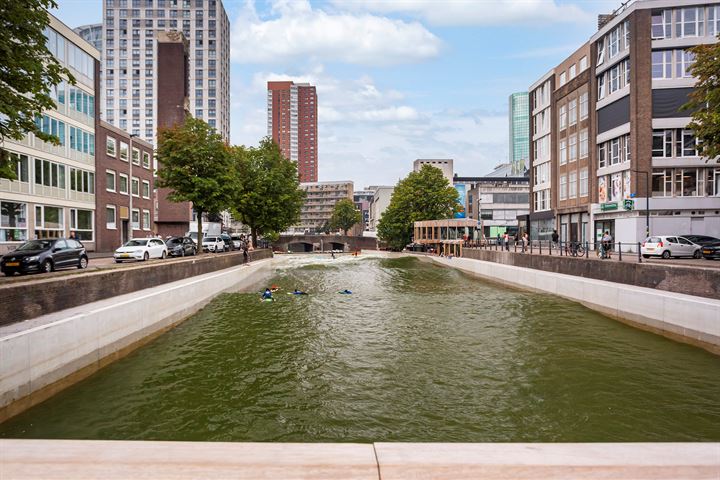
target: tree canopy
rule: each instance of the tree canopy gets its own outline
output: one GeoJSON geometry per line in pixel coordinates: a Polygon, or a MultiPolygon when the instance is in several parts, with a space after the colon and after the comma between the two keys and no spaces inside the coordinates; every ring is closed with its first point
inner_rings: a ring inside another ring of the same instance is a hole
{"type": "Polygon", "coordinates": [[[219,212],[228,208],[232,192],[238,187],[239,177],[234,172],[230,150],[216,131],[202,120],[188,117],[184,123],[168,129],[161,129],[158,134],[157,158],[159,163],[157,187],[171,189],[168,198],[175,202],[191,201],[198,216],[198,247],[202,244],[202,214],[219,212]]]}
{"type": "Polygon", "coordinates": [[[300,188],[296,162],[286,159],[277,145],[269,138],[264,138],[256,148],[233,147],[232,152],[234,167],[242,181],[242,185],[233,192],[232,209],[239,220],[250,227],[253,245],[257,245],[257,235],[279,233],[298,222],[305,194],[300,188]]]}
{"type": "Polygon", "coordinates": [[[384,241],[394,250],[401,250],[411,241],[414,222],[419,221],[451,218],[460,208],[458,201],[458,192],[449,182],[438,168],[428,165],[423,165],[420,171],[411,173],[396,185],[389,205],[381,217],[377,230],[379,238],[384,241]]]}
{"type": "MultiPolygon", "coordinates": [[[[63,67],[48,49],[44,30],[49,24],[48,9],[58,7],[53,0],[0,1],[0,147],[6,139],[21,140],[29,131],[42,140],[57,144],[60,140],[54,136],[41,131],[35,120],[42,112],[56,107],[55,102],[51,96],[51,89],[65,78],[73,85],[75,80],[68,70],[63,67]]],[[[16,179],[16,160],[10,156],[7,150],[0,148],[0,178],[16,179]]]]}
{"type": "MultiPolygon", "coordinates": [[[[697,79],[694,91],[689,95],[690,101],[683,107],[693,111],[692,115],[693,121],[687,126],[694,131],[696,137],[699,141],[698,146],[701,155],[720,163],[720,43],[698,45],[690,49],[696,59],[689,69],[690,73],[697,79]]],[[[717,39],[720,41],[720,34],[717,39]]]]}
{"type": "Polygon", "coordinates": [[[349,199],[341,199],[335,204],[329,224],[331,229],[342,229],[345,235],[355,225],[362,221],[362,213],[356,209],[353,201],[349,199]]]}

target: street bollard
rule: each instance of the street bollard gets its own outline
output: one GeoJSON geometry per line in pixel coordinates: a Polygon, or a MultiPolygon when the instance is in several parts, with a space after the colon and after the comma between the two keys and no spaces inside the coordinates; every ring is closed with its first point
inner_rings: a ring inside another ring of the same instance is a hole
{"type": "Polygon", "coordinates": [[[539,240],[539,254],[542,255],[542,240],[539,240]]]}
{"type": "Polygon", "coordinates": [[[638,259],[638,263],[642,263],[641,246],[640,242],[637,243],[638,259]]]}
{"type": "Polygon", "coordinates": [[[534,253],[533,252],[533,245],[532,241],[528,242],[530,243],[530,254],[534,253]]]}
{"type": "Polygon", "coordinates": [[[618,242],[618,252],[619,260],[621,263],[622,259],[622,243],[620,242],[618,242]]]}
{"type": "Polygon", "coordinates": [[[586,259],[589,258],[589,244],[586,240],[585,245],[585,255],[586,259]]]}
{"type": "Polygon", "coordinates": [[[517,251],[517,240],[515,240],[514,243],[514,248],[513,250],[515,254],[517,251]]]}

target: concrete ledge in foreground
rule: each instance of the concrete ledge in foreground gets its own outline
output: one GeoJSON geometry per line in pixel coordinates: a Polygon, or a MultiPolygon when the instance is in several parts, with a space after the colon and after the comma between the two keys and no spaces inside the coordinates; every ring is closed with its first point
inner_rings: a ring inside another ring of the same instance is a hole
{"type": "Polygon", "coordinates": [[[64,440],[0,440],[0,471],[4,480],[23,479],[51,480],[72,478],[113,480],[130,478],[175,479],[279,479],[347,480],[464,479],[610,479],[714,479],[720,478],[720,443],[514,444],[383,443],[369,444],[314,444],[185,442],[80,441],[64,440]]]}

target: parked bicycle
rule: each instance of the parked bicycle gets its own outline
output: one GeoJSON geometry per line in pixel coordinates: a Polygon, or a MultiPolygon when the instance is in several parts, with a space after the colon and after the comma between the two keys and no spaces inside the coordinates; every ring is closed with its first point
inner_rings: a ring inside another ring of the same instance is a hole
{"type": "Polygon", "coordinates": [[[569,242],[565,244],[565,254],[569,256],[577,257],[581,257],[585,255],[585,249],[581,242],[569,242]]]}

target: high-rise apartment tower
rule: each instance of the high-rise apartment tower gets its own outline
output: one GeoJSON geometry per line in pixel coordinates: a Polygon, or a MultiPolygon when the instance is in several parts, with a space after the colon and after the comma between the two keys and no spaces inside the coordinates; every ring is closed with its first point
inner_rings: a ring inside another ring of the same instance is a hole
{"type": "Polygon", "coordinates": [[[528,92],[519,92],[509,95],[509,160],[512,167],[513,175],[523,175],[529,164],[529,109],[528,92]]]}
{"type": "Polygon", "coordinates": [[[268,133],[279,146],[286,158],[297,162],[300,182],[317,182],[318,178],[317,119],[317,98],[315,86],[305,83],[296,84],[291,81],[269,81],[268,86],[267,108],[268,118],[268,133]]]}
{"type": "Polygon", "coordinates": [[[221,0],[103,0],[104,31],[102,37],[102,88],[101,109],[104,113],[104,121],[154,143],[159,122],[156,108],[158,97],[162,95],[157,83],[157,39],[160,32],[175,31],[182,32],[189,43],[190,112],[216,129],[225,139],[229,139],[229,78],[230,32],[229,21],[221,0]]]}

